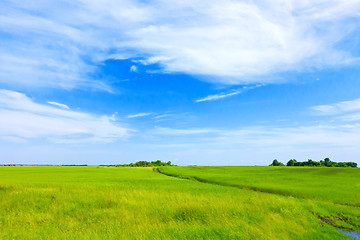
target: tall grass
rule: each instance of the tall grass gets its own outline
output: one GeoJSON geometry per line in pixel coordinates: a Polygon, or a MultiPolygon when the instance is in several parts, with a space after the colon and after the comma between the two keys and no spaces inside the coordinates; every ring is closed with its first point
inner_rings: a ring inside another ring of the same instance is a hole
{"type": "Polygon", "coordinates": [[[327,208],[309,200],[248,191],[235,188],[202,183],[170,177],[155,172],[150,168],[73,167],[0,167],[0,239],[347,239],[344,235],[336,231],[334,227],[321,221],[312,211],[318,208],[326,214],[327,208]]]}
{"type": "Polygon", "coordinates": [[[283,167],[172,167],[170,168],[160,168],[159,171],[169,176],[192,180],[199,182],[231,187],[282,196],[288,196],[289,201],[294,198],[302,200],[302,206],[309,212],[317,216],[323,222],[337,228],[351,230],[360,231],[360,169],[346,168],[327,168],[293,167],[289,168],[283,167]]]}

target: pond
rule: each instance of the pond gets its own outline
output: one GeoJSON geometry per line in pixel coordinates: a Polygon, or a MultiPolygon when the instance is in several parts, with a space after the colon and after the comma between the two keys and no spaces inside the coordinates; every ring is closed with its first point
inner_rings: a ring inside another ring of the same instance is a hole
{"type": "Polygon", "coordinates": [[[348,232],[340,229],[337,229],[338,231],[342,233],[355,239],[360,240],[360,232],[352,231],[348,232]]]}

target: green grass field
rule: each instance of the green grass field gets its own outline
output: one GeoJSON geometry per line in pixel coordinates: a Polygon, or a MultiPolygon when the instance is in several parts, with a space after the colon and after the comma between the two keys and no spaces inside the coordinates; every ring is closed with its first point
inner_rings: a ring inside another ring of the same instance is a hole
{"type": "Polygon", "coordinates": [[[356,206],[360,207],[360,168],[338,168],[316,167],[177,167],[175,168],[162,168],[161,171],[167,174],[185,178],[193,178],[201,181],[223,185],[245,188],[266,192],[275,193],[283,195],[304,198],[312,198],[325,201],[356,206]]]}
{"type": "Polygon", "coordinates": [[[330,185],[324,185],[323,191],[318,194],[316,189],[321,189],[321,184],[302,186],[302,181],[287,182],[284,180],[295,178],[316,182],[337,181],[323,173],[310,174],[306,171],[280,170],[281,174],[270,176],[277,169],[268,167],[226,167],[222,168],[210,167],[164,167],[159,170],[174,175],[218,183],[210,184],[161,174],[151,168],[78,167],[0,167],[0,239],[349,239],[344,234],[337,232],[336,227],[351,230],[358,230],[360,225],[360,211],[354,193],[359,186],[359,171],[345,172],[338,178],[351,180],[346,188],[335,188],[330,185]],[[294,187],[288,189],[287,196],[254,191],[240,188],[270,187],[276,193],[286,190],[286,185],[294,187]],[[344,192],[351,191],[354,196],[344,192]]]}

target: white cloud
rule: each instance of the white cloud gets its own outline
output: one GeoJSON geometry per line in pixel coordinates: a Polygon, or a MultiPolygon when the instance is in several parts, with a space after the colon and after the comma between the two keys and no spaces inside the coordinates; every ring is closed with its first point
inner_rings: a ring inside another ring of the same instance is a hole
{"type": "Polygon", "coordinates": [[[248,86],[250,87],[244,86],[243,88],[239,89],[235,89],[228,93],[223,93],[211,95],[208,96],[194,101],[196,102],[200,102],[216,100],[229,97],[232,96],[237,95],[246,91],[260,87],[265,86],[265,84],[258,84],[254,86],[248,86]]]}
{"type": "Polygon", "coordinates": [[[129,118],[128,119],[142,117],[151,115],[153,113],[136,113],[138,114],[129,115],[125,118],[129,118]]]}
{"type": "MultiPolygon", "coordinates": [[[[158,57],[158,61],[164,65],[166,71],[232,77],[240,77],[263,74],[287,70],[304,69],[308,65],[316,67],[341,62],[347,57],[347,53],[335,50],[333,46],[345,34],[340,26],[337,30],[338,36],[334,38],[333,32],[327,32],[326,27],[334,21],[339,21],[346,16],[355,16],[358,11],[350,8],[359,6],[359,3],[347,4],[336,3],[328,1],[315,9],[316,3],[298,4],[292,1],[275,1],[267,5],[258,1],[248,3],[233,1],[207,1],[205,7],[202,1],[195,1],[186,3],[172,2],[173,8],[164,5],[172,10],[178,9],[178,15],[181,20],[173,17],[168,23],[155,24],[149,25],[134,32],[135,36],[135,44],[139,44],[149,52],[151,56],[149,60],[158,57]],[[343,11],[345,7],[348,12],[331,20],[328,15],[321,18],[321,14],[331,8],[333,12],[343,11]],[[184,15],[188,17],[188,21],[183,20],[184,15]],[[315,30],[320,27],[321,33],[315,30]]],[[[164,12],[158,14],[163,16],[164,12]]],[[[336,27],[332,26],[332,31],[336,27]]]]}
{"type": "Polygon", "coordinates": [[[24,94],[17,92],[6,90],[0,90],[0,135],[3,139],[24,140],[28,139],[43,138],[49,139],[55,142],[111,142],[120,139],[126,138],[131,130],[117,125],[113,123],[114,117],[102,116],[96,116],[85,113],[39,104],[34,102],[24,94]]]}
{"type": "Polygon", "coordinates": [[[223,93],[220,94],[210,95],[206,97],[196,100],[194,101],[196,102],[200,102],[216,100],[229,97],[235,95],[239,94],[243,91],[237,91],[229,93],[225,94],[223,93]]]}
{"type": "Polygon", "coordinates": [[[348,114],[341,117],[342,120],[345,121],[360,121],[360,112],[353,114],[348,114]]]}
{"type": "Polygon", "coordinates": [[[66,104],[62,104],[57,102],[49,101],[47,103],[57,106],[64,109],[70,109],[66,104]]]}
{"type": "Polygon", "coordinates": [[[281,127],[252,127],[231,131],[225,131],[219,139],[223,143],[243,144],[254,148],[258,147],[263,148],[272,148],[276,149],[280,146],[284,147],[285,146],[302,149],[304,152],[308,148],[334,148],[354,147],[360,143],[360,124],[354,124],[352,125],[315,125],[311,126],[289,127],[279,128],[281,127]]]}
{"type": "Polygon", "coordinates": [[[210,129],[195,129],[197,128],[191,129],[178,129],[159,127],[157,127],[152,130],[151,131],[152,134],[159,135],[191,135],[204,134],[215,133],[219,132],[218,130],[210,129]]]}
{"type": "MultiPolygon", "coordinates": [[[[360,141],[360,124],[335,124],[286,127],[266,126],[256,126],[233,129],[206,128],[177,128],[157,127],[142,134],[143,140],[139,139],[136,145],[132,146],[133,149],[146,149],[146,157],[139,153],[137,158],[143,158],[152,157],[155,159],[178,159],[174,164],[187,165],[251,165],[269,165],[274,158],[286,163],[289,159],[295,158],[299,160],[306,160],[310,158],[315,160],[319,160],[328,157],[335,161],[354,161],[360,164],[358,157],[360,153],[359,147],[360,141]]],[[[133,154],[130,158],[136,158],[133,154]]]]}
{"type": "Polygon", "coordinates": [[[320,105],[310,108],[322,114],[329,115],[333,115],[345,113],[349,112],[360,111],[360,97],[359,99],[355,99],[350,101],[344,101],[337,103],[326,105],[320,105]]]}
{"type": "Polygon", "coordinates": [[[25,139],[19,137],[9,136],[0,136],[0,140],[7,141],[5,142],[20,143],[26,143],[29,142],[25,139]]]}
{"type": "Polygon", "coordinates": [[[174,114],[170,114],[164,113],[166,114],[161,114],[153,117],[153,119],[161,119],[170,117],[174,117],[175,115],[174,114]]]}
{"type": "Polygon", "coordinates": [[[152,119],[156,122],[160,122],[169,121],[167,122],[172,123],[176,122],[179,123],[185,120],[187,121],[193,119],[194,119],[194,115],[190,112],[186,112],[180,113],[171,111],[167,111],[167,112],[160,114],[155,115],[152,119]]]}
{"type": "Polygon", "coordinates": [[[137,72],[138,71],[138,67],[134,65],[133,64],[130,68],[130,71],[133,72],[137,72]]]}
{"type": "Polygon", "coordinates": [[[124,59],[135,58],[144,64],[159,64],[164,72],[178,72],[216,77],[202,79],[230,84],[249,83],[261,81],[256,76],[287,71],[320,68],[336,65],[349,64],[358,57],[339,42],[352,34],[358,25],[360,4],[359,0],[321,0],[311,1],[279,0],[268,2],[259,0],[247,2],[228,0],[221,1],[211,0],[175,1],[153,0],[149,1],[109,0],[102,2],[91,0],[60,1],[54,2],[22,0],[0,2],[0,31],[4,37],[0,38],[0,81],[8,83],[10,79],[15,84],[69,88],[80,87],[91,87],[111,92],[111,87],[92,76],[98,66],[108,59],[124,59]]]}
{"type": "MultiPolygon", "coordinates": [[[[236,153],[236,159],[242,159],[248,166],[250,160],[262,162],[261,164],[265,164],[275,158],[285,158],[285,160],[296,157],[302,157],[305,161],[308,158],[322,158],[330,156],[337,156],[339,161],[358,161],[357,157],[359,152],[360,138],[360,124],[351,124],[343,125],[339,124],[337,125],[318,125],[294,127],[285,127],[257,126],[241,128],[232,130],[210,129],[205,128],[193,129],[174,129],[157,127],[147,133],[153,137],[157,136],[162,140],[166,135],[166,141],[152,146],[159,148],[166,149],[183,154],[190,152],[187,156],[190,159],[194,159],[199,158],[203,161],[210,161],[200,156],[203,155],[211,159],[216,159],[211,153],[215,152],[222,153],[215,155],[219,157],[223,154],[233,160],[236,153]],[[191,134],[191,138],[180,138],[191,134]]],[[[226,160],[224,163],[224,158],[220,158],[221,160],[215,160],[217,165],[227,165],[226,160]]]]}
{"type": "Polygon", "coordinates": [[[170,57],[156,56],[152,56],[154,57],[149,57],[143,60],[139,60],[138,62],[142,63],[144,65],[157,64],[155,63],[167,62],[171,60],[171,58],[170,57]]]}

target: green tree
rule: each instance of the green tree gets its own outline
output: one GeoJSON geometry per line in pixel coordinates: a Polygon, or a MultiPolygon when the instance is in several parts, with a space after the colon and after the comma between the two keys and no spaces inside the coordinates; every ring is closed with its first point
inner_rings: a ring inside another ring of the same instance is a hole
{"type": "Polygon", "coordinates": [[[274,159],[272,164],[268,165],[271,166],[284,166],[284,164],[280,162],[276,159],[274,159]]]}
{"type": "Polygon", "coordinates": [[[294,165],[298,162],[297,161],[296,159],[291,159],[287,162],[287,166],[296,166],[294,165]]]}

